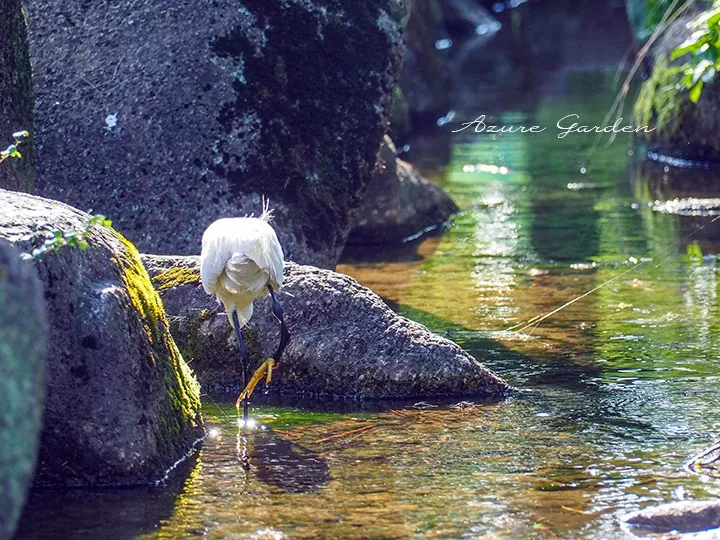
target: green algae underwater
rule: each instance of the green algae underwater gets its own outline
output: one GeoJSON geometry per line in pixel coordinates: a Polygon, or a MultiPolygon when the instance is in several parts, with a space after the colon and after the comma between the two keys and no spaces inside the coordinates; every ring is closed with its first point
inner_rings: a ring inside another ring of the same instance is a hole
{"type": "MultiPolygon", "coordinates": [[[[32,494],[17,538],[172,538],[200,536],[211,538],[568,538],[630,538],[619,520],[626,512],[665,501],[720,497],[719,480],[686,471],[686,459],[710,444],[720,429],[717,401],[719,338],[717,240],[694,232],[711,219],[654,212],[652,185],[667,172],[638,171],[628,154],[632,147],[626,134],[599,148],[589,165],[582,158],[593,141],[593,135],[568,136],[561,142],[550,132],[492,135],[463,132],[452,135],[450,163],[442,168],[425,159],[426,173],[436,178],[463,209],[449,230],[408,250],[373,254],[373,262],[349,262],[339,268],[380,293],[399,312],[454,340],[522,391],[502,402],[464,404],[448,401],[419,406],[409,403],[359,405],[294,402],[256,406],[252,414],[266,429],[239,436],[232,404],[205,402],[204,412],[210,435],[199,453],[162,489],[32,494]],[[547,312],[632,268],[629,272],[526,332],[506,331],[513,326],[547,312]]],[[[613,97],[613,72],[585,71],[570,74],[561,92],[547,95],[532,109],[496,111],[500,123],[551,124],[571,111],[599,123],[613,97]]]]}

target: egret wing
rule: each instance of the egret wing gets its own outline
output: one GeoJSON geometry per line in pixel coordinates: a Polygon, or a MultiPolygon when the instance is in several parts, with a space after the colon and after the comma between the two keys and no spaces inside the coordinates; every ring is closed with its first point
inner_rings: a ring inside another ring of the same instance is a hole
{"type": "Polygon", "coordinates": [[[274,230],[270,225],[261,221],[258,225],[258,235],[256,244],[248,252],[248,257],[254,261],[260,269],[265,271],[269,276],[271,283],[277,288],[282,287],[284,266],[284,257],[280,243],[274,230]]]}
{"type": "Polygon", "coordinates": [[[207,294],[216,294],[218,291],[218,282],[223,272],[225,265],[225,261],[221,254],[208,251],[204,245],[200,259],[201,281],[204,289],[207,294]]]}

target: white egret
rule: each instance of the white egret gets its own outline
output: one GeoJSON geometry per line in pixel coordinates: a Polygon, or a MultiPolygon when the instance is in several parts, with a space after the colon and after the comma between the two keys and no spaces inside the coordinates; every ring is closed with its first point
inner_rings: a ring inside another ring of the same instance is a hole
{"type": "Polygon", "coordinates": [[[224,306],[231,324],[235,331],[240,351],[243,375],[243,390],[236,402],[237,413],[243,401],[243,423],[248,423],[248,400],[260,379],[266,374],[266,384],[270,383],[274,364],[280,361],[281,355],[291,339],[283,318],[283,307],[274,294],[283,284],[284,256],[276,234],[269,222],[273,214],[266,205],[260,217],[226,218],[220,219],[211,224],[203,234],[200,263],[202,286],[208,294],[215,295],[224,306]],[[241,330],[252,317],[254,300],[270,293],[272,300],[272,309],[281,326],[280,342],[275,354],[260,365],[248,383],[247,372],[250,358],[241,330]]]}

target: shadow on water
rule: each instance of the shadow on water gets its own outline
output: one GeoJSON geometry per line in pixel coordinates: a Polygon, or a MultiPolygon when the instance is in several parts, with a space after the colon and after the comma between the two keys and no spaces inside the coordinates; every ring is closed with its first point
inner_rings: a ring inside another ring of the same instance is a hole
{"type": "Polygon", "coordinates": [[[197,452],[181,466],[162,489],[152,488],[103,489],[99,490],[71,489],[43,489],[31,491],[28,501],[16,534],[15,539],[43,539],[58,538],[95,540],[99,538],[132,538],[153,532],[159,523],[166,521],[175,513],[177,505],[183,491],[192,484],[198,473],[200,465],[197,452]]]}
{"type": "Polygon", "coordinates": [[[281,436],[268,429],[248,434],[237,433],[239,454],[247,454],[251,474],[259,481],[288,493],[310,493],[317,492],[330,481],[330,471],[327,462],[316,452],[281,436]]]}

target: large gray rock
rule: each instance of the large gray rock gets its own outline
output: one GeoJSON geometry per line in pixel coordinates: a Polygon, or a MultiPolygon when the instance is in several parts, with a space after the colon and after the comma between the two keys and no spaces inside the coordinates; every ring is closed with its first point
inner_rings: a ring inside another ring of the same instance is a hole
{"type": "MultiPolygon", "coordinates": [[[[454,343],[430,332],[425,327],[393,313],[378,296],[347,276],[327,270],[287,263],[281,300],[284,304],[286,320],[293,338],[273,378],[270,393],[322,397],[355,398],[396,398],[430,396],[503,395],[508,389],[507,384],[484,367],[454,343]]],[[[204,391],[214,393],[238,393],[241,375],[235,338],[221,306],[204,292],[199,282],[199,257],[168,257],[143,255],[143,261],[162,297],[170,318],[176,340],[193,365],[204,391]]],[[[269,299],[255,303],[255,313],[245,331],[253,361],[264,359],[276,349],[279,338],[279,326],[271,314],[269,299]]]]}
{"type": "Polygon", "coordinates": [[[38,184],[41,194],[111,216],[120,230],[144,252],[192,254],[198,251],[203,230],[216,218],[260,211],[262,194],[272,200],[280,238],[289,257],[331,268],[336,263],[350,229],[352,211],[359,206],[361,192],[370,179],[386,126],[403,52],[402,29],[407,12],[406,0],[223,0],[212,2],[202,0],[84,1],[27,0],[37,101],[36,126],[38,184]]]}
{"type": "Polygon", "coordinates": [[[685,501],[665,504],[644,509],[625,516],[624,520],[629,524],[658,532],[676,531],[682,533],[688,533],[720,528],[720,500],[710,500],[708,501],[685,501]]]}
{"type": "MultiPolygon", "coordinates": [[[[21,0],[4,0],[0,6],[0,72],[2,76],[0,80],[0,150],[4,150],[13,142],[12,133],[23,130],[33,132],[32,113],[33,106],[32,93],[32,74],[26,36],[26,26],[21,7],[21,0]]],[[[32,146],[26,142],[20,149],[24,158],[20,160],[16,159],[6,160],[0,168],[0,188],[28,191],[33,190],[34,180],[32,164],[33,158],[32,146]]]]}
{"type": "MultiPolygon", "coordinates": [[[[109,228],[93,226],[88,235],[89,248],[85,251],[68,247],[47,255],[36,265],[43,283],[49,323],[48,376],[45,414],[36,484],[85,486],[141,484],[157,480],[177,460],[184,456],[202,434],[197,384],[172,339],[162,304],[132,244],[109,228]]],[[[28,195],[0,190],[0,236],[20,245],[26,250],[33,249],[26,237],[35,229],[49,227],[67,233],[85,228],[89,216],[61,203],[28,195]]]]}
{"type": "Polygon", "coordinates": [[[0,509],[0,538],[12,537],[34,471],[39,443],[45,387],[44,377],[47,335],[43,289],[32,263],[22,260],[20,252],[0,239],[0,509]]]}
{"type": "Polygon", "coordinates": [[[421,236],[440,227],[458,208],[446,193],[437,185],[419,175],[412,165],[396,157],[396,150],[391,140],[387,136],[381,154],[381,160],[378,172],[374,175],[364,199],[363,205],[357,214],[355,224],[348,240],[348,244],[383,244],[400,243],[404,240],[421,236]]]}

